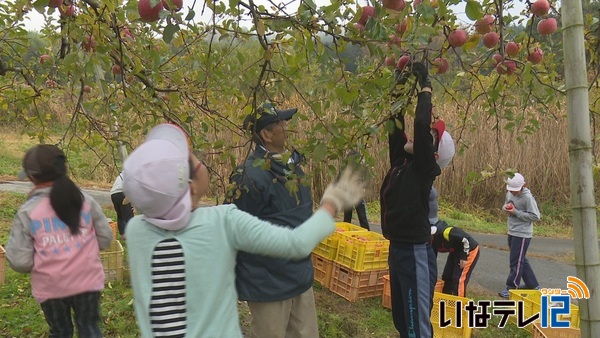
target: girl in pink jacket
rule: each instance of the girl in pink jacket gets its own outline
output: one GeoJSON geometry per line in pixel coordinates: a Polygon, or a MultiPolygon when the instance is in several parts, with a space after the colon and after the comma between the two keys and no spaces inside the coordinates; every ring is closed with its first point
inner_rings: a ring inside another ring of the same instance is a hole
{"type": "Polygon", "coordinates": [[[100,317],[99,306],[100,292],[104,287],[104,273],[100,258],[99,251],[108,247],[113,237],[112,232],[99,204],[90,196],[82,192],[66,175],[66,157],[60,149],[51,145],[38,145],[28,150],[23,160],[23,169],[34,186],[27,200],[20,208],[13,222],[6,250],[6,256],[11,268],[18,272],[31,274],[32,295],[40,304],[50,328],[50,337],[73,337],[72,310],[80,337],[102,337],[98,324],[100,317]]]}

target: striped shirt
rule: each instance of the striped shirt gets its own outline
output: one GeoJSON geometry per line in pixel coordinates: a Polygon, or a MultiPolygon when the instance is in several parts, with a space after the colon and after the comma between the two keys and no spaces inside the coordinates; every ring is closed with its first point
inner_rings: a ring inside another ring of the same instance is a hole
{"type": "Polygon", "coordinates": [[[169,337],[174,338],[186,336],[186,295],[185,264],[182,246],[176,239],[172,238],[159,242],[154,250],[151,263],[152,268],[151,272],[152,278],[152,291],[150,305],[150,315],[152,330],[155,337],[169,337]]]}

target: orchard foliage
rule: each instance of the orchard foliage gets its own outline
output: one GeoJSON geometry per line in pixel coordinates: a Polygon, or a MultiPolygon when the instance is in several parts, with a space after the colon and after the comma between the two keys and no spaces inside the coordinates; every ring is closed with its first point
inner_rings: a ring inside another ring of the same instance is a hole
{"type": "MultiPolygon", "coordinates": [[[[4,119],[24,121],[29,131],[43,142],[48,129],[56,119],[51,103],[61,102],[69,118],[69,127],[61,141],[73,148],[84,146],[98,149],[99,160],[112,162],[107,155],[119,141],[135,147],[141,134],[159,121],[171,121],[181,124],[190,132],[194,146],[211,152],[219,162],[232,166],[241,161],[239,154],[248,152],[250,137],[240,129],[241,120],[264,101],[285,102],[293,98],[302,106],[299,115],[302,136],[294,144],[316,163],[338,159],[351,148],[361,151],[367,163],[386,155],[369,152],[370,144],[385,140],[395,61],[404,55],[431,65],[437,101],[452,101],[461,115],[460,125],[467,127],[474,114],[484,114],[497,121],[497,130],[519,128],[519,132],[534,132],[538,123],[530,108],[546,114],[559,106],[563,95],[561,59],[560,9],[558,1],[536,4],[532,13],[533,1],[476,1],[472,0],[372,1],[334,0],[318,6],[314,0],[293,1],[287,6],[278,1],[239,0],[213,1],[185,0],[180,11],[178,1],[167,0],[86,0],[65,0],[57,7],[49,6],[49,0],[9,0],[0,2],[0,108],[4,119]],[[24,15],[30,11],[44,12],[46,24],[39,34],[28,32],[24,25],[24,15]],[[542,36],[537,30],[540,20],[555,18],[559,24],[556,32],[542,36]],[[505,49],[511,41],[520,47],[514,54],[507,55],[505,49]],[[348,54],[359,46],[361,58],[349,61],[348,54]],[[159,8],[156,20],[148,10],[159,8]],[[350,62],[358,65],[355,71],[348,70],[350,62]],[[144,20],[140,17],[139,7],[144,7],[144,20]],[[454,44],[455,36],[464,40],[454,44]]],[[[592,86],[597,86],[599,37],[597,1],[585,5],[586,45],[592,86]]],[[[414,84],[404,89],[404,98],[410,98],[414,92],[414,84]]],[[[324,166],[330,174],[338,170],[335,165],[324,166]]],[[[411,100],[404,100],[408,113],[412,111],[411,100]]],[[[590,107],[597,113],[600,108],[596,100],[590,107]]],[[[442,118],[444,112],[433,112],[442,118]]]]}

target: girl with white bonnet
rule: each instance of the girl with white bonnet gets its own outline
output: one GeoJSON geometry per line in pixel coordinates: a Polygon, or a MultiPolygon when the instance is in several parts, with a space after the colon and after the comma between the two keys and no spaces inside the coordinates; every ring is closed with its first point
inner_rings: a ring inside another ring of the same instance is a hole
{"type": "Polygon", "coordinates": [[[191,154],[186,133],[178,126],[171,124],[160,124],[149,132],[144,143],[131,153],[124,164],[124,193],[141,214],[133,218],[127,225],[126,234],[136,317],[143,337],[242,337],[237,310],[237,295],[235,289],[235,263],[238,250],[258,254],[291,259],[306,257],[319,242],[335,230],[334,217],[337,212],[353,206],[362,198],[364,183],[356,172],[346,171],[339,180],[330,184],[323,195],[320,208],[305,223],[294,229],[273,226],[230,205],[195,208],[196,203],[208,190],[209,178],[206,166],[191,154]]]}

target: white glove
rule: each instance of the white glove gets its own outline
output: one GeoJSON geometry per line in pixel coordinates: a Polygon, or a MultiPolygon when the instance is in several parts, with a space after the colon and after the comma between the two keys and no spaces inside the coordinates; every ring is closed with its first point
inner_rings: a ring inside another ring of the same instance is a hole
{"type": "Polygon", "coordinates": [[[336,211],[345,210],[350,209],[359,203],[363,199],[364,195],[366,182],[364,181],[360,172],[348,167],[343,172],[340,178],[330,183],[323,194],[321,201],[321,205],[326,201],[332,203],[336,206],[336,211]]]}

